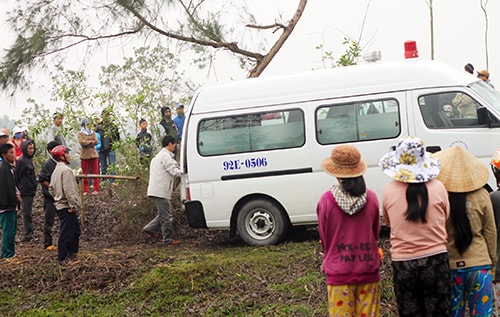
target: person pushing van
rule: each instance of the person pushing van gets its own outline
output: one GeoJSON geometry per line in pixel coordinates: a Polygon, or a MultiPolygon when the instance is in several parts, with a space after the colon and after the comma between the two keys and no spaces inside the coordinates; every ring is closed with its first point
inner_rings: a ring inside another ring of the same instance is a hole
{"type": "Polygon", "coordinates": [[[163,243],[167,245],[176,245],[181,243],[181,241],[173,239],[174,235],[173,224],[173,209],[170,201],[175,182],[175,177],[180,176],[181,172],[177,162],[174,159],[174,153],[177,143],[175,137],[171,135],[165,135],[162,140],[162,148],[158,154],[151,160],[149,182],[147,192],[148,197],[152,198],[156,206],[158,213],[156,217],[152,220],[143,228],[143,232],[156,239],[162,238],[163,243]]]}

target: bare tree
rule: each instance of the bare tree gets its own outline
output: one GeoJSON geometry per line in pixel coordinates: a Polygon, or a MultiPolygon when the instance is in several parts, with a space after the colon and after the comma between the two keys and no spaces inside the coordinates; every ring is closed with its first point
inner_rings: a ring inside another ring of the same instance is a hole
{"type": "Polygon", "coordinates": [[[294,15],[287,23],[276,22],[266,25],[260,25],[244,6],[237,13],[247,13],[243,20],[247,30],[265,30],[272,29],[273,33],[282,31],[276,41],[268,50],[264,48],[252,49],[246,48],[255,44],[256,40],[247,41],[246,45],[236,39],[226,39],[234,34],[234,28],[231,23],[222,24],[227,9],[233,1],[224,2],[219,11],[211,11],[206,8],[206,0],[109,0],[105,1],[89,0],[63,0],[59,1],[41,0],[28,0],[16,3],[16,8],[9,13],[9,22],[17,37],[13,45],[8,49],[0,62],[0,89],[5,90],[28,86],[26,79],[33,67],[47,67],[47,56],[55,57],[50,61],[60,64],[66,56],[64,53],[76,46],[82,47],[89,57],[96,47],[119,39],[123,41],[132,38],[150,41],[152,37],[172,39],[182,43],[191,45],[195,51],[205,53],[207,49],[229,52],[240,59],[240,65],[250,65],[248,77],[258,77],[271,61],[293,31],[305,8],[308,0],[300,0],[294,15]]]}
{"type": "Polygon", "coordinates": [[[488,3],[489,0],[480,0],[480,5],[484,15],[485,19],[485,31],[484,35],[485,49],[485,55],[486,65],[486,69],[489,69],[488,44],[488,17],[486,7],[488,3]]]}

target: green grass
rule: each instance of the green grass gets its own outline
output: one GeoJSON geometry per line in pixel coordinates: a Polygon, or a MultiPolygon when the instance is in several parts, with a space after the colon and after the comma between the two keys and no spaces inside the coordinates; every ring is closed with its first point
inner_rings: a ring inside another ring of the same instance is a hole
{"type": "MultiPolygon", "coordinates": [[[[105,292],[96,288],[82,288],[78,292],[44,291],[40,288],[30,289],[14,285],[0,290],[0,315],[5,316],[259,316],[327,316],[326,289],[323,275],[320,269],[321,258],[317,242],[310,241],[297,243],[286,243],[278,246],[258,247],[229,247],[195,251],[185,250],[171,251],[152,249],[138,251],[143,259],[154,258],[156,264],[143,260],[134,270],[133,276],[125,286],[115,291],[105,292]]],[[[49,280],[62,277],[55,273],[57,266],[41,265],[40,274],[35,278],[49,280]]]]}

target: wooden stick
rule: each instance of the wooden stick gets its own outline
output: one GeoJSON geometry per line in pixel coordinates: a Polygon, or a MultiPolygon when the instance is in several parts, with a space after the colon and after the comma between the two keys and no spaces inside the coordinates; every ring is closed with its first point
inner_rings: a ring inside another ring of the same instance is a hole
{"type": "MultiPolygon", "coordinates": [[[[116,179],[133,180],[137,180],[140,178],[136,176],[109,175],[93,174],[79,174],[75,176],[77,177],[75,178],[101,178],[116,179]]],[[[83,184],[80,184],[80,220],[82,224],[85,222],[85,210],[84,199],[83,184]]]]}
{"type": "Polygon", "coordinates": [[[84,197],[83,184],[79,184],[80,194],[80,222],[83,224],[85,221],[85,214],[84,197]]]}
{"type": "Polygon", "coordinates": [[[77,174],[76,177],[79,178],[101,178],[116,179],[133,180],[137,180],[141,177],[135,176],[129,176],[115,175],[111,175],[93,174],[77,174]]]}

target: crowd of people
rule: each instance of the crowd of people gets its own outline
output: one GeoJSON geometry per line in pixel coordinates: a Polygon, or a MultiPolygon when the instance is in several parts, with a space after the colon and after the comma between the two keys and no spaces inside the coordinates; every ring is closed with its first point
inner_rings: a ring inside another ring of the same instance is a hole
{"type": "MultiPolygon", "coordinates": [[[[385,224],[390,228],[390,255],[393,272],[393,284],[399,316],[465,316],[467,310],[471,316],[496,316],[500,306],[500,285],[496,284],[500,275],[496,265],[499,248],[497,228],[500,228],[500,191],[491,191],[488,184],[489,173],[487,167],[477,158],[461,147],[455,146],[432,154],[426,152],[423,141],[416,137],[405,137],[400,140],[395,148],[380,159],[379,165],[383,173],[392,179],[383,188],[380,204],[385,224]]],[[[379,201],[375,193],[366,187],[363,175],[367,167],[355,146],[343,144],[334,147],[330,157],[321,162],[323,170],[336,178],[337,183],[321,196],[317,208],[320,238],[324,253],[322,267],[326,277],[328,296],[328,308],[330,316],[380,316],[380,265],[383,253],[377,251],[380,228],[379,211],[379,201]]],[[[500,189],[500,149],[493,154],[490,165],[500,189]]]]}
{"type": "MultiPolygon", "coordinates": [[[[400,316],[463,316],[467,309],[475,316],[494,316],[499,303],[500,287],[495,284],[500,275],[497,269],[498,243],[500,223],[500,190],[488,192],[489,171],[482,162],[463,148],[455,146],[433,154],[426,152],[422,139],[410,136],[401,139],[392,151],[382,157],[379,164],[381,171],[392,179],[384,186],[380,202],[375,192],[367,188],[363,175],[368,168],[356,146],[346,144],[336,145],[329,156],[321,162],[322,169],[338,181],[322,195],[317,205],[318,225],[322,248],[324,252],[322,268],[326,276],[329,316],[380,316],[381,295],[380,266],[383,254],[378,246],[381,223],[380,209],[384,223],[390,228],[390,254],[393,271],[393,285],[400,316]]],[[[22,242],[33,240],[32,207],[37,185],[41,184],[45,215],[43,248],[58,251],[58,261],[62,263],[76,256],[79,248],[80,224],[77,216],[80,200],[75,177],[69,166],[71,155],[62,131],[63,114],[55,113],[53,126],[49,130],[50,140],[46,146],[50,156],[42,165],[40,172],[36,175],[33,158],[37,150],[35,143],[28,135],[26,129],[15,128],[11,139],[7,129],[0,129],[0,221],[2,231],[2,257],[7,259],[15,256],[15,240],[17,229],[17,210],[22,210],[23,220],[22,242]],[[57,246],[53,245],[52,231],[56,214],[61,222],[57,246]]],[[[180,104],[176,106],[177,117],[173,120],[170,107],[161,107],[163,133],[161,148],[155,156],[147,120],[141,119],[136,141],[141,164],[149,164],[149,181],[147,193],[156,206],[158,215],[143,228],[143,232],[166,245],[175,245],[182,242],[175,239],[171,195],[181,170],[175,157],[179,150],[184,120],[184,106],[180,104]]],[[[84,117],[77,137],[80,148],[80,161],[83,173],[105,174],[108,168],[116,162],[113,143],[119,140],[119,131],[112,121],[112,113],[105,109],[101,122],[93,130],[93,123],[84,117]]],[[[491,169],[500,189],[500,148],[491,159],[491,169]]],[[[99,178],[93,179],[92,193],[87,178],[83,183],[83,195],[100,193],[99,178]]]]}
{"type": "MultiPolygon", "coordinates": [[[[15,242],[30,242],[35,237],[32,216],[33,201],[40,183],[44,204],[43,247],[47,250],[57,250],[59,263],[75,258],[79,247],[80,225],[77,213],[80,206],[80,199],[76,179],[70,167],[71,157],[63,126],[64,115],[57,111],[53,116],[53,124],[48,130],[48,142],[45,148],[50,157],[44,162],[38,174],[36,173],[33,158],[37,150],[34,140],[29,137],[27,129],[16,127],[12,130],[12,139],[7,128],[0,129],[0,223],[2,231],[2,258],[7,259],[15,256],[15,242]],[[18,209],[22,211],[23,223],[22,237],[16,241],[18,209]],[[56,246],[51,238],[56,214],[60,225],[59,235],[56,246]]],[[[172,208],[170,200],[174,185],[175,177],[180,176],[180,169],[175,157],[179,150],[179,142],[184,122],[184,105],[176,104],[177,117],[172,120],[170,107],[161,108],[162,118],[160,124],[164,129],[160,152],[153,158],[154,149],[152,136],[148,129],[148,123],[144,118],[139,121],[140,129],[135,140],[141,165],[150,166],[150,180],[147,195],[153,199],[158,210],[158,216],[145,226],[143,232],[162,240],[165,245],[179,244],[180,240],[174,240],[172,208]]],[[[106,175],[110,183],[114,184],[116,158],[115,145],[120,139],[120,134],[111,109],[103,109],[101,121],[97,122],[84,118],[80,121],[81,127],[76,136],[79,147],[79,157],[82,174],[90,174],[91,179],[84,177],[82,183],[83,195],[98,195],[100,191],[100,174],[106,175]]]]}

